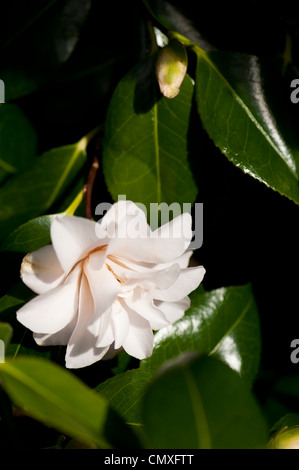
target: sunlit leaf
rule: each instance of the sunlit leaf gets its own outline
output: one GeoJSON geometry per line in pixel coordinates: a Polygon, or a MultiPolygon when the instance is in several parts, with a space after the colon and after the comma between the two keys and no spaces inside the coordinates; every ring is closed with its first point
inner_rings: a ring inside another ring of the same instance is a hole
{"type": "Polygon", "coordinates": [[[194,351],[206,355],[212,355],[220,359],[236,371],[250,384],[254,381],[259,366],[261,342],[258,311],[250,285],[245,286],[221,288],[208,292],[194,291],[191,295],[191,307],[180,320],[173,324],[160,330],[155,334],[153,355],[141,362],[141,367],[155,370],[167,360],[174,358],[184,351],[194,351]]]}
{"type": "Polygon", "coordinates": [[[106,448],[122,443],[133,447],[138,445],[134,435],[130,430],[109,406],[106,400],[91,390],[70,372],[48,361],[31,357],[29,358],[22,357],[12,361],[8,361],[0,365],[0,373],[1,383],[5,390],[16,404],[23,409],[32,417],[82,442],[95,447],[106,448]]]}

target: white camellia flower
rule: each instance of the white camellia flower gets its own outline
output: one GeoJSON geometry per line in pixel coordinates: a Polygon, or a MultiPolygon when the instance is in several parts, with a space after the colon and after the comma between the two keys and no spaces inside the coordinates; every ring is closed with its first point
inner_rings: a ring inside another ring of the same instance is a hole
{"type": "Polygon", "coordinates": [[[101,359],[112,357],[121,347],[130,355],[140,359],[150,356],[153,348],[153,331],[165,327],[182,317],[190,302],[188,296],[202,281],[205,271],[202,266],[187,268],[192,251],[187,251],[192,235],[190,214],[184,213],[154,231],[150,229],[143,211],[131,201],[119,201],[112,206],[99,223],[76,216],[56,216],[51,225],[51,245],[43,247],[25,257],[21,267],[21,276],[24,283],[38,295],[22,307],[17,313],[17,320],[34,332],[34,339],[40,345],[66,345],[66,368],[79,368],[87,366],[101,359]]]}

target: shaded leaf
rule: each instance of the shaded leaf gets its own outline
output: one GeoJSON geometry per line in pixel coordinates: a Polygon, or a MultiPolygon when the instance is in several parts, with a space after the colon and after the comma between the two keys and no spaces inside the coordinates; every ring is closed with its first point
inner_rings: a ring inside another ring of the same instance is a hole
{"type": "Polygon", "coordinates": [[[0,53],[7,60],[2,60],[2,70],[1,75],[6,84],[6,96],[7,100],[15,99],[33,92],[40,86],[50,81],[54,73],[60,65],[66,62],[72,54],[80,36],[81,29],[84,24],[91,6],[91,0],[68,0],[61,2],[53,0],[44,5],[39,2],[33,2],[29,5],[23,6],[18,3],[18,14],[16,18],[14,9],[7,8],[6,16],[12,15],[15,21],[11,21],[10,25],[14,24],[8,31],[7,37],[1,41],[0,53]]]}
{"type": "MultiPolygon", "coordinates": [[[[171,2],[163,0],[143,0],[143,2],[154,17],[166,30],[175,31],[187,37],[191,40],[199,44],[204,49],[210,50],[215,48],[208,40],[205,36],[201,34],[196,26],[193,22],[194,20],[194,11],[189,11],[189,15],[186,15],[186,9],[183,13],[181,8],[178,8],[171,2]]],[[[195,7],[196,14],[198,12],[196,6],[195,7]]],[[[190,7],[192,2],[191,2],[189,6],[190,7]]]]}
{"type": "Polygon", "coordinates": [[[5,103],[7,104],[0,104],[0,182],[2,182],[6,177],[22,170],[29,166],[36,155],[37,141],[36,134],[31,124],[17,105],[5,103]]]}
{"type": "Polygon", "coordinates": [[[226,365],[216,359],[185,354],[175,360],[168,363],[159,371],[146,392],[144,399],[143,415],[146,444],[149,448],[164,449],[245,449],[262,448],[266,446],[267,431],[264,419],[254,398],[240,377],[226,365]]]}

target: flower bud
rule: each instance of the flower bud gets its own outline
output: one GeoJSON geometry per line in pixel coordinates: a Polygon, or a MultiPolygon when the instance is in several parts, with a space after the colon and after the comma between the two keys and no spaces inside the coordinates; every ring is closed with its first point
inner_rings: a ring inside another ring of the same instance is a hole
{"type": "Polygon", "coordinates": [[[268,447],[270,449],[299,449],[299,426],[285,426],[272,437],[269,442],[268,447]]]}
{"type": "Polygon", "coordinates": [[[161,93],[168,98],[173,98],[178,94],[187,70],[188,56],[185,47],[178,41],[175,39],[170,41],[168,45],[161,49],[159,53],[156,65],[156,73],[161,93]]]}

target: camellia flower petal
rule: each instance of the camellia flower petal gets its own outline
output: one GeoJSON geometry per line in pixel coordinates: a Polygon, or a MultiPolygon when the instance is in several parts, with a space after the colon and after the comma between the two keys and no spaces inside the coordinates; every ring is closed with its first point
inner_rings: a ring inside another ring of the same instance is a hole
{"type": "Polygon", "coordinates": [[[66,368],[81,368],[110,357],[122,348],[129,354],[139,359],[150,356],[153,348],[153,331],[164,327],[181,318],[190,304],[188,296],[202,281],[206,270],[201,266],[187,268],[192,251],[186,251],[191,241],[191,216],[186,212],[153,232],[148,224],[143,211],[131,201],[119,201],[97,222],[74,216],[58,216],[54,218],[51,227],[51,244],[27,255],[22,262],[21,275],[23,282],[38,295],[22,307],[17,313],[17,319],[26,327],[32,330],[35,341],[40,345],[66,345],[66,368]]]}

